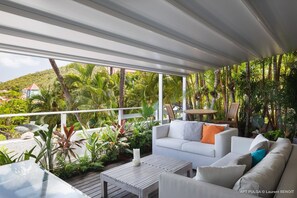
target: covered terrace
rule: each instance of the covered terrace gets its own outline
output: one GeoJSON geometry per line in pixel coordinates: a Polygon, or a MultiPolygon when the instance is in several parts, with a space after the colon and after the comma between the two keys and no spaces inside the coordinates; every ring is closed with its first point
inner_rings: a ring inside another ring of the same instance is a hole
{"type": "MultiPolygon", "coordinates": [[[[297,49],[297,28],[296,24],[297,14],[297,2],[293,0],[232,0],[189,0],[185,1],[173,0],[153,0],[149,1],[129,0],[62,0],[58,1],[36,0],[1,0],[0,8],[0,51],[10,53],[78,62],[159,73],[159,103],[158,120],[163,121],[163,75],[167,74],[181,76],[183,77],[183,111],[186,111],[186,76],[190,74],[231,65],[293,51],[297,49]]],[[[119,110],[119,123],[123,117],[119,110]]],[[[187,117],[184,112],[183,119],[187,117]]],[[[97,191],[94,195],[98,195],[97,191]]]]}

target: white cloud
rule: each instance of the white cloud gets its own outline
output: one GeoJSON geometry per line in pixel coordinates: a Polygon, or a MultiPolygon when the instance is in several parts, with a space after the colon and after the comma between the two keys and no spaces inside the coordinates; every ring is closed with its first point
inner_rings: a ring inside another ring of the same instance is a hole
{"type": "Polygon", "coordinates": [[[41,60],[37,60],[41,58],[36,58],[28,56],[16,55],[12,54],[0,53],[0,65],[3,67],[12,68],[29,67],[35,67],[39,65],[40,65],[41,60]]]}
{"type": "MultiPolygon", "coordinates": [[[[47,69],[51,69],[51,66],[48,59],[47,58],[43,58],[28,56],[20,55],[5,53],[0,53],[0,82],[4,82],[8,80],[16,78],[30,73],[34,73],[38,71],[42,71],[47,69]]],[[[64,66],[72,62],[57,60],[56,62],[59,67],[64,66]]]]}

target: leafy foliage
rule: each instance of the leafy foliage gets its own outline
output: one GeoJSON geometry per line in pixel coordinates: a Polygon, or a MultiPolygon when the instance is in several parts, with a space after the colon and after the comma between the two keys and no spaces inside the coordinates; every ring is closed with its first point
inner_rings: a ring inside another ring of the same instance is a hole
{"type": "Polygon", "coordinates": [[[108,126],[107,126],[100,132],[99,136],[100,140],[101,148],[104,154],[103,160],[106,161],[115,161],[121,153],[129,152],[128,147],[129,147],[129,143],[127,143],[128,139],[120,133],[120,129],[108,126]]]}
{"type": "Polygon", "coordinates": [[[17,157],[18,154],[13,151],[8,151],[8,149],[4,147],[3,147],[1,148],[0,149],[0,165],[10,164],[13,163],[26,160],[29,160],[32,155],[33,157],[33,154],[32,154],[35,148],[34,146],[30,151],[25,151],[25,152],[21,154],[17,157]]]}
{"type": "Polygon", "coordinates": [[[155,126],[159,125],[159,122],[153,121],[147,121],[145,122],[138,122],[134,123],[133,128],[133,130],[129,133],[127,134],[128,138],[128,140],[130,143],[130,147],[131,149],[136,148],[140,148],[140,150],[142,154],[146,153],[150,153],[152,150],[152,130],[153,126],[155,126]]]}
{"type": "Polygon", "coordinates": [[[62,132],[58,131],[54,131],[53,134],[57,136],[57,138],[56,136],[58,146],[53,150],[53,154],[56,154],[57,152],[58,157],[59,157],[65,160],[68,159],[69,162],[71,162],[71,157],[76,158],[78,157],[76,153],[75,155],[74,149],[75,151],[75,146],[81,147],[82,144],[85,139],[75,140],[71,140],[72,136],[75,134],[74,127],[75,126],[71,126],[68,130],[66,126],[63,127],[64,131],[64,135],[62,132]]]}
{"type": "Polygon", "coordinates": [[[89,171],[97,171],[102,170],[103,166],[103,165],[101,162],[97,161],[94,162],[90,160],[90,158],[86,155],[82,157],[77,158],[79,159],[73,162],[67,162],[62,158],[58,158],[57,161],[57,167],[54,171],[54,174],[63,179],[78,175],[78,174],[82,174],[89,171]]]}

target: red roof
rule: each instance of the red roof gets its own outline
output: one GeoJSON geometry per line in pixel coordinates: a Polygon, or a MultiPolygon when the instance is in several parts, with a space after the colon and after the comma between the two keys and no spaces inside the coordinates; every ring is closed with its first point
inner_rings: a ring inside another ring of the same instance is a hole
{"type": "Polygon", "coordinates": [[[29,90],[39,90],[39,88],[34,82],[32,85],[24,89],[29,90]]]}

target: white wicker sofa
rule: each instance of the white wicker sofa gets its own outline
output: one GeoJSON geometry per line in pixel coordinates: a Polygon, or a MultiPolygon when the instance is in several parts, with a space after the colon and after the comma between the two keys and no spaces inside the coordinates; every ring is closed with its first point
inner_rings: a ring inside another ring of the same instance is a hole
{"type": "Polygon", "coordinates": [[[204,166],[209,165],[221,158],[225,155],[230,152],[231,148],[231,136],[238,136],[238,129],[226,127],[225,131],[219,133],[215,135],[215,144],[206,144],[200,142],[201,134],[201,127],[198,131],[199,126],[197,124],[201,126],[206,123],[199,122],[187,121],[174,121],[169,124],[154,127],[153,130],[152,140],[153,146],[153,154],[163,155],[192,162],[193,164],[193,168],[197,168],[197,166],[204,166]],[[173,135],[171,132],[174,130],[173,135]]]}

